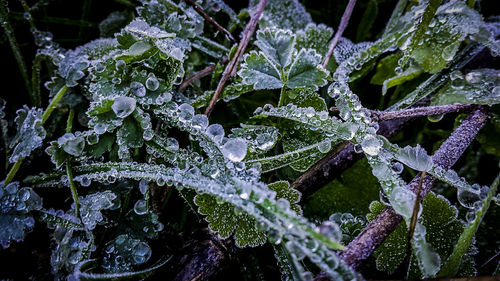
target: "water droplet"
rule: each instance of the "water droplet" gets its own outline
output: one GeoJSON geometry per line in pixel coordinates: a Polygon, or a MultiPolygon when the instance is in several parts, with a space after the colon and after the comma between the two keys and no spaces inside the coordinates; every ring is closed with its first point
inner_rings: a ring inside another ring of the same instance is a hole
{"type": "Polygon", "coordinates": [[[147,89],[153,91],[157,90],[159,86],[159,82],[155,75],[152,72],[148,77],[145,83],[147,89]]]}
{"type": "Polygon", "coordinates": [[[144,85],[141,83],[136,81],[132,81],[130,85],[130,91],[135,95],[139,97],[144,97],[146,93],[146,89],[144,85]]]}
{"type": "Polygon", "coordinates": [[[369,155],[374,156],[378,154],[383,144],[381,140],[376,137],[371,135],[367,135],[363,140],[361,143],[362,149],[365,153],[369,155]]]}
{"type": "Polygon", "coordinates": [[[179,119],[180,121],[185,123],[189,121],[193,118],[194,114],[194,109],[191,105],[184,103],[180,105],[178,109],[179,109],[179,119]]]}
{"type": "Polygon", "coordinates": [[[222,147],[222,152],[226,158],[227,157],[230,160],[234,162],[238,162],[242,161],[245,157],[247,153],[247,143],[244,139],[240,138],[235,138],[233,139],[229,139],[222,147]]]}
{"type": "Polygon", "coordinates": [[[147,213],[148,209],[147,208],[147,202],[145,200],[141,199],[137,201],[134,206],[134,212],[139,215],[143,215],[147,213]]]}
{"type": "Polygon", "coordinates": [[[457,197],[460,204],[464,207],[470,209],[474,209],[474,203],[480,199],[479,195],[463,189],[459,188],[457,191],[457,197]]]}
{"type": "Polygon", "coordinates": [[[116,116],[120,118],[124,118],[128,116],[135,110],[136,106],[136,101],[134,98],[123,96],[118,96],[114,101],[113,106],[112,104],[112,109],[116,115],[116,116]]]}
{"type": "Polygon", "coordinates": [[[219,144],[220,143],[221,143],[225,134],[223,127],[219,124],[213,124],[207,127],[206,133],[213,141],[219,144]]]}
{"type": "Polygon", "coordinates": [[[331,141],[327,140],[328,141],[324,141],[319,144],[318,145],[318,150],[322,153],[328,153],[326,152],[330,151],[331,147],[331,141]]]}
{"type": "Polygon", "coordinates": [[[431,115],[427,116],[427,119],[431,122],[438,122],[442,120],[444,116],[444,114],[439,114],[437,115],[431,115]]]}
{"type": "Polygon", "coordinates": [[[209,122],[207,116],[203,114],[198,114],[194,116],[191,123],[192,127],[197,130],[204,131],[207,127],[209,122]]]}
{"type": "Polygon", "coordinates": [[[139,189],[142,195],[146,194],[146,193],[149,188],[148,182],[146,180],[142,179],[139,183],[139,189]]]}

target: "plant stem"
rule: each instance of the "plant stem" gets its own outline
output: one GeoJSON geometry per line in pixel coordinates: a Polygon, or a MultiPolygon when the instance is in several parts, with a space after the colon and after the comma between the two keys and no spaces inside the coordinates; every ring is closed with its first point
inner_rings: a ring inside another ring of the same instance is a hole
{"type": "Polygon", "coordinates": [[[420,209],[421,193],[422,186],[424,178],[426,174],[425,170],[424,172],[422,172],[420,176],[420,180],[417,188],[415,201],[414,203],[412,215],[408,231],[408,238],[407,242],[406,255],[403,265],[405,269],[405,272],[408,272],[410,264],[411,250],[411,241],[413,238],[415,229],[418,219],[418,214],[420,209]]]}
{"type": "MultiPolygon", "coordinates": [[[[180,92],[183,92],[188,86],[188,85],[197,80],[202,78],[203,77],[208,75],[214,71],[216,67],[216,64],[212,64],[197,72],[187,78],[180,84],[179,88],[178,88],[180,92]]],[[[223,57],[220,63],[223,64],[227,63],[228,59],[227,57],[223,57]]]]}
{"type": "Polygon", "coordinates": [[[195,11],[200,15],[208,22],[213,25],[229,39],[229,40],[234,43],[238,43],[237,42],[232,35],[232,34],[219,24],[211,17],[197,4],[191,0],[185,0],[186,3],[192,6],[195,11]]]}
{"type": "Polygon", "coordinates": [[[74,120],[75,111],[72,107],[72,109],[70,109],[68,117],[66,129],[66,133],[71,133],[72,129],[73,120],[74,120]]]}
{"type": "MultiPolygon", "coordinates": [[[[348,265],[355,269],[359,267],[363,261],[369,257],[372,253],[399,224],[402,221],[402,217],[396,213],[391,207],[388,207],[373,220],[368,225],[347,247],[340,255],[348,265]]],[[[433,162],[445,169],[451,168],[465,151],[476,135],[485,123],[488,117],[485,107],[480,107],[472,112],[452,134],[440,147],[434,154],[432,158],[433,162]]],[[[429,192],[435,180],[432,176],[427,175],[422,178],[422,189],[421,193],[422,199],[429,192]]],[[[412,180],[408,186],[413,192],[417,191],[420,180],[420,174],[412,180]]]]}
{"type": "Polygon", "coordinates": [[[14,164],[11,168],[4,181],[4,186],[8,185],[12,180],[17,172],[22,163],[22,158],[19,158],[14,164]]]}
{"type": "Polygon", "coordinates": [[[4,6],[4,2],[0,3],[0,23],[4,30],[19,68],[21,74],[24,81],[25,87],[29,94],[30,101],[32,105],[37,105],[37,98],[32,95],[31,86],[29,81],[27,68],[23,58],[21,52],[14,34],[14,31],[9,21],[7,9],[8,8],[4,6]]]}
{"type": "Polygon", "coordinates": [[[207,108],[206,107],[205,115],[209,116],[213,109],[218,99],[218,97],[222,91],[226,83],[229,78],[235,75],[238,63],[242,56],[254,32],[259,19],[262,13],[267,2],[267,0],[260,0],[259,4],[257,5],[253,14],[243,33],[243,36],[233,57],[227,66],[225,70],[213,96],[207,108]]]}
{"type": "MultiPolygon", "coordinates": [[[[70,159],[66,159],[66,172],[72,195],[74,203],[75,203],[75,216],[79,218],[79,203],[77,189],[73,179],[73,175],[71,167],[70,159]]],[[[75,111],[74,109],[70,109],[67,121],[66,129],[66,133],[71,133],[72,129],[73,119],[74,119],[75,111]]]]}
{"type": "Polygon", "coordinates": [[[78,217],[79,217],[79,201],[78,197],[77,188],[74,182],[73,177],[70,161],[68,159],[66,162],[66,172],[70,186],[71,191],[74,203],[75,203],[75,216],[78,217]]]}
{"type": "Polygon", "coordinates": [[[356,0],[349,0],[349,1],[342,17],[337,31],[331,43],[328,51],[325,57],[322,65],[326,69],[327,66],[330,59],[333,54],[334,50],[342,35],[348,23],[354,7],[356,2],[356,0]]]}
{"type": "Polygon", "coordinates": [[[50,116],[53,111],[60,100],[68,88],[65,84],[56,94],[44,112],[42,116],[42,124],[44,124],[50,116]]]}
{"type": "MultiPolygon", "coordinates": [[[[55,107],[64,94],[67,90],[68,88],[67,86],[63,86],[54,97],[44,112],[42,116],[42,126],[50,116],[55,107]]],[[[11,167],[11,169],[7,175],[6,178],[4,182],[4,186],[5,186],[12,181],[18,170],[23,161],[23,158],[19,158],[15,164],[11,167]]]]}
{"type": "Polygon", "coordinates": [[[383,121],[401,118],[417,117],[426,116],[440,115],[449,113],[465,111],[473,109],[475,105],[452,104],[454,105],[429,106],[423,107],[419,107],[394,111],[386,111],[388,112],[380,111],[372,111],[371,113],[375,120],[379,121],[383,121]]]}

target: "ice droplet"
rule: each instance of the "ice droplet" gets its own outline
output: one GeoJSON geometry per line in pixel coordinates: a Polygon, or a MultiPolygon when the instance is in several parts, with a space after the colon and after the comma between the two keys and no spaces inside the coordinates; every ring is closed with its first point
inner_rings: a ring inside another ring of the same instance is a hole
{"type": "Polygon", "coordinates": [[[137,201],[134,206],[134,212],[139,215],[143,215],[147,213],[148,209],[147,208],[147,204],[145,200],[141,199],[137,201]]]}
{"type": "Polygon", "coordinates": [[[148,77],[145,83],[147,89],[153,91],[157,90],[159,86],[159,82],[155,75],[152,72],[148,77]]]}
{"type": "Polygon", "coordinates": [[[148,182],[146,180],[142,179],[139,183],[139,188],[140,192],[144,195],[147,191],[149,187],[148,184],[148,182]]]}
{"type": "Polygon", "coordinates": [[[209,137],[217,143],[221,143],[222,140],[225,134],[224,130],[222,126],[218,124],[213,124],[207,127],[206,133],[209,137]]]}
{"type": "Polygon", "coordinates": [[[120,118],[124,118],[128,116],[135,110],[136,106],[136,100],[133,98],[124,96],[120,96],[115,99],[113,105],[112,104],[112,109],[116,115],[116,116],[120,118]]]}
{"type": "Polygon", "coordinates": [[[378,154],[382,146],[382,141],[376,137],[375,137],[371,135],[367,135],[363,140],[361,143],[362,149],[365,153],[369,155],[374,156],[378,154]]]}
{"type": "Polygon", "coordinates": [[[243,160],[247,153],[247,143],[244,139],[240,138],[236,138],[232,139],[229,139],[222,147],[222,152],[226,158],[227,157],[230,160],[234,162],[239,162],[243,160]]]}
{"type": "Polygon", "coordinates": [[[203,114],[198,114],[193,117],[191,125],[196,129],[202,131],[204,131],[207,127],[209,122],[207,116],[203,114]]]}
{"type": "Polygon", "coordinates": [[[144,97],[146,93],[146,90],[143,84],[139,82],[136,81],[132,81],[130,85],[130,89],[133,94],[139,97],[144,97]]]}

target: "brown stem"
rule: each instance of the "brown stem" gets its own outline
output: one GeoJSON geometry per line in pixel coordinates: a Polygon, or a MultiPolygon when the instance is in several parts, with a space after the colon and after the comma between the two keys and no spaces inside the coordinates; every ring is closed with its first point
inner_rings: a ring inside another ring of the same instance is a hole
{"type": "MultiPolygon", "coordinates": [[[[398,225],[401,221],[402,217],[394,212],[392,208],[388,207],[372,221],[368,225],[347,247],[341,254],[344,261],[353,268],[357,269],[365,259],[369,257],[372,253],[398,225]]],[[[465,151],[476,135],[485,123],[488,117],[485,107],[480,107],[472,112],[452,134],[440,147],[435,153],[432,158],[434,163],[446,169],[451,168],[465,151]]],[[[435,180],[432,176],[426,175],[422,181],[422,190],[421,192],[422,198],[428,193],[433,185],[435,180]]],[[[413,192],[417,192],[418,187],[420,180],[420,174],[410,182],[409,187],[413,192]]]]}
{"type": "Polygon", "coordinates": [[[249,22],[245,28],[242,38],[235,53],[233,57],[227,66],[225,70],[213,96],[207,108],[206,107],[205,115],[209,116],[215,105],[217,101],[219,96],[223,89],[225,84],[229,78],[235,75],[238,63],[242,56],[254,32],[259,19],[262,13],[267,2],[267,0],[261,0],[256,7],[254,12],[249,22]]]}
{"type": "Polygon", "coordinates": [[[330,58],[333,54],[334,50],[344,31],[348,23],[354,7],[356,0],[349,0],[348,4],[341,19],[338,29],[329,48],[328,52],[325,57],[323,64],[323,67],[326,68],[328,64],[330,58]]]}
{"type": "Polygon", "coordinates": [[[425,171],[420,174],[420,178],[418,187],[417,188],[415,201],[414,203],[412,215],[409,227],[408,234],[406,253],[406,255],[405,259],[403,263],[405,270],[405,272],[408,272],[410,264],[411,250],[412,249],[411,245],[411,241],[413,238],[415,229],[418,219],[418,215],[420,208],[421,194],[421,190],[423,182],[423,180],[426,174],[426,172],[425,171]]]}
{"type": "Polygon", "coordinates": [[[197,4],[191,0],[185,0],[186,3],[192,6],[195,11],[202,16],[205,20],[213,25],[228,38],[231,42],[236,43],[238,43],[237,42],[232,35],[232,34],[219,24],[211,17],[197,4]]]}
{"type": "Polygon", "coordinates": [[[372,116],[378,121],[382,121],[400,118],[413,117],[440,115],[449,113],[465,111],[473,109],[475,107],[472,105],[455,104],[451,105],[431,106],[413,108],[395,111],[382,112],[378,111],[372,111],[372,116]]]}
{"type": "MultiPolygon", "coordinates": [[[[178,89],[181,93],[182,92],[186,89],[188,85],[197,80],[212,73],[215,69],[216,68],[216,64],[212,64],[197,72],[185,79],[180,85],[178,89]]],[[[223,57],[220,63],[223,64],[227,63],[228,59],[227,57],[223,57]]]]}

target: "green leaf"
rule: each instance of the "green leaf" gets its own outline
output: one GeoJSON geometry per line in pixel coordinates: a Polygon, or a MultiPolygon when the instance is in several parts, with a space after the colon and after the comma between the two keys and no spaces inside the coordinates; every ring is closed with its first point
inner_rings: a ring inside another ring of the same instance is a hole
{"type": "Polygon", "coordinates": [[[241,124],[241,128],[235,128],[231,130],[231,134],[227,137],[232,138],[240,137],[249,140],[248,144],[249,154],[247,154],[247,158],[252,155],[257,155],[262,154],[268,151],[274,147],[278,140],[278,129],[274,127],[270,126],[252,125],[241,124]]]}
{"type": "Polygon", "coordinates": [[[319,87],[325,85],[327,81],[328,72],[320,65],[321,60],[321,56],[313,49],[301,49],[293,61],[288,72],[286,84],[289,88],[296,89],[298,88],[303,89],[305,88],[310,89],[317,91],[319,87]]]}
{"type": "Polygon", "coordinates": [[[301,197],[301,193],[298,191],[290,187],[290,184],[286,181],[277,181],[279,182],[275,182],[268,184],[269,189],[270,189],[277,192],[276,197],[279,198],[283,198],[287,200],[291,205],[291,209],[295,211],[296,213],[300,215],[302,214],[302,210],[299,204],[297,203],[299,202],[301,197]]]}
{"type": "MultiPolygon", "coordinates": [[[[263,14],[259,20],[259,24],[262,29],[268,27],[274,27],[284,29],[289,29],[293,31],[302,28],[312,21],[310,14],[306,12],[305,7],[297,0],[269,0],[266,5],[263,14]]],[[[252,7],[256,6],[258,2],[257,0],[251,0],[249,6],[252,7]]]]}
{"type": "Polygon", "coordinates": [[[283,87],[283,84],[280,79],[280,72],[275,64],[268,58],[262,53],[258,53],[253,51],[243,57],[245,62],[241,67],[241,70],[237,73],[243,78],[242,83],[249,85],[253,85],[254,89],[275,89],[283,87]]]}
{"type": "Polygon", "coordinates": [[[74,271],[71,276],[77,279],[76,280],[134,280],[143,280],[151,275],[155,271],[166,264],[171,258],[165,258],[161,259],[151,266],[145,269],[137,271],[113,273],[91,273],[87,272],[87,268],[90,269],[95,267],[96,260],[87,260],[80,263],[76,266],[74,271]]]}
{"type": "Polygon", "coordinates": [[[432,97],[431,102],[434,105],[441,105],[458,103],[463,104],[479,104],[492,105],[500,103],[500,70],[492,69],[478,69],[469,72],[465,76],[459,71],[455,71],[449,74],[450,82],[445,85],[437,94],[432,97]]]}
{"type": "Polygon", "coordinates": [[[455,276],[459,269],[462,262],[462,258],[466,255],[473,241],[474,236],[482,221],[488,209],[491,202],[493,196],[495,196],[498,185],[500,181],[500,174],[495,180],[488,192],[486,199],[482,200],[481,206],[478,210],[474,212],[474,219],[470,223],[466,225],[462,233],[458,239],[458,241],[452,253],[445,262],[438,274],[439,277],[448,277],[455,276]]]}
{"type": "Polygon", "coordinates": [[[356,37],[356,41],[358,42],[366,40],[371,34],[371,32],[370,31],[373,25],[378,14],[378,4],[376,0],[369,0],[366,6],[365,12],[364,12],[360,22],[357,29],[356,37]]]}
{"type": "MultiPolygon", "coordinates": [[[[464,227],[464,223],[457,218],[458,211],[447,199],[440,195],[436,195],[431,192],[426,196],[422,202],[422,212],[420,220],[426,229],[426,237],[427,243],[442,257],[448,257],[452,252],[464,227]]],[[[403,221],[396,229],[374,252],[378,269],[392,273],[401,263],[406,255],[407,233],[407,229],[406,225],[403,221]]],[[[371,214],[367,218],[373,220],[386,206],[379,202],[374,202],[370,207],[371,214]]],[[[411,265],[409,278],[414,278],[418,279],[422,276],[414,258],[411,265]]],[[[467,261],[472,263],[472,260],[467,261]]]]}
{"type": "Polygon", "coordinates": [[[297,30],[296,35],[296,40],[295,49],[299,50],[304,49],[314,49],[319,54],[323,57],[327,53],[329,46],[329,42],[333,34],[333,29],[323,24],[318,25],[313,23],[308,23],[304,29],[297,30]]]}
{"type": "Polygon", "coordinates": [[[235,230],[236,243],[238,247],[252,246],[253,247],[261,245],[266,242],[266,234],[256,228],[256,220],[243,212],[236,213],[234,205],[226,202],[220,203],[212,196],[208,194],[197,194],[194,200],[195,204],[199,207],[198,212],[201,214],[206,215],[206,219],[209,224],[211,231],[218,233],[220,237],[224,239],[229,237],[235,230]]]}
{"type": "Polygon", "coordinates": [[[11,155],[8,162],[13,163],[30,155],[33,150],[41,146],[42,142],[46,135],[46,132],[42,125],[42,109],[29,108],[25,105],[23,108],[16,111],[17,116],[14,121],[16,123],[17,131],[9,146],[13,150],[11,155]]]}
{"type": "Polygon", "coordinates": [[[275,64],[283,68],[289,65],[294,49],[295,40],[295,36],[289,30],[273,29],[265,29],[262,31],[257,31],[257,39],[255,43],[264,54],[268,58],[272,60],[275,64]]]}

